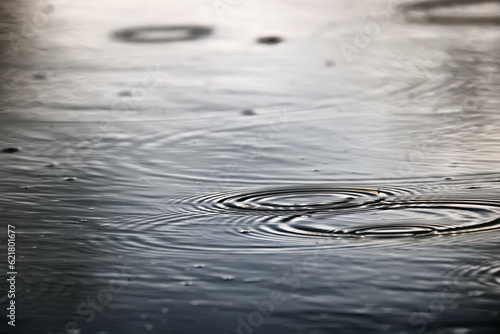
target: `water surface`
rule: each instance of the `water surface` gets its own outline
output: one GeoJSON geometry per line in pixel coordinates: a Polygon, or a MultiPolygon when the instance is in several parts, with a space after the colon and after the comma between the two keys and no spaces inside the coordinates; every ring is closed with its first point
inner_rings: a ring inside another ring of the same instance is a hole
{"type": "Polygon", "coordinates": [[[86,1],[2,3],[1,60],[0,148],[20,147],[19,153],[0,153],[0,213],[3,223],[17,226],[17,333],[447,333],[498,333],[500,285],[500,200],[498,86],[500,80],[496,1],[423,4],[395,8],[391,1],[181,1],[100,1],[86,1]],[[280,44],[258,43],[259,38],[280,37],[280,44]]]}

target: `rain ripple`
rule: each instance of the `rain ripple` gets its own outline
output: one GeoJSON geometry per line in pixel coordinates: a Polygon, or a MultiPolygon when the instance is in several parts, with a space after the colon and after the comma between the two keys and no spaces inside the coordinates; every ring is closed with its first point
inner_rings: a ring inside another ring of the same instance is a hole
{"type": "MultiPolygon", "coordinates": [[[[440,193],[424,190],[418,186],[376,187],[313,185],[302,185],[293,187],[278,187],[258,190],[222,192],[166,199],[156,210],[100,224],[103,229],[100,237],[107,240],[92,240],[98,244],[88,246],[95,247],[101,242],[108,241],[116,244],[115,250],[135,252],[139,249],[146,249],[150,252],[181,251],[195,252],[210,251],[234,252],[307,251],[323,248],[386,247],[403,239],[408,239],[451,236],[463,234],[491,233],[500,230],[500,202],[493,197],[485,198],[470,198],[466,191],[446,191],[443,185],[440,193]]],[[[461,188],[468,188],[459,182],[461,188]]]]}

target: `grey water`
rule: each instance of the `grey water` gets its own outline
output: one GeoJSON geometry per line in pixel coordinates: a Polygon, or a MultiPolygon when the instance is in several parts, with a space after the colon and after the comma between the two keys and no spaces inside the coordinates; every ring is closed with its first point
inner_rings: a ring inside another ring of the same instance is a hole
{"type": "Polygon", "coordinates": [[[0,2],[0,49],[0,243],[5,278],[1,280],[1,333],[134,333],[271,333],[275,334],[382,333],[497,334],[500,328],[500,109],[499,1],[350,1],[346,0],[202,1],[21,0],[0,2]],[[15,297],[9,297],[8,236],[9,225],[15,228],[15,297]],[[15,327],[7,308],[15,300],[15,327]]]}

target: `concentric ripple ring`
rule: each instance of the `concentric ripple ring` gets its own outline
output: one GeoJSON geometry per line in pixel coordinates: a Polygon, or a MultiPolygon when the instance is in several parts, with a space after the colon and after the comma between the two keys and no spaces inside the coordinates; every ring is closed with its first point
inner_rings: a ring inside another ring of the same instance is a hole
{"type": "Polygon", "coordinates": [[[174,25],[172,26],[152,26],[127,28],[116,31],[113,35],[114,38],[122,41],[140,43],[163,43],[194,40],[208,36],[212,32],[211,28],[203,26],[187,25],[174,25]]]}
{"type": "Polygon", "coordinates": [[[466,25],[470,24],[479,25],[500,25],[500,15],[462,15],[440,14],[432,13],[432,10],[449,7],[455,7],[461,5],[467,5],[485,3],[496,3],[496,0],[439,0],[433,1],[425,0],[427,1],[413,2],[399,6],[404,13],[409,21],[415,22],[441,24],[446,25],[466,25]]]}

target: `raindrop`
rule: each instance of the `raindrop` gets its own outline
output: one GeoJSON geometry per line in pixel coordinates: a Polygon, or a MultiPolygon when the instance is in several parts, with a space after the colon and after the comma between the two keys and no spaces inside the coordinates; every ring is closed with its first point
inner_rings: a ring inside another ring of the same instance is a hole
{"type": "Polygon", "coordinates": [[[122,97],[127,97],[132,96],[132,93],[129,91],[122,91],[117,94],[122,97]]]}
{"type": "Polygon", "coordinates": [[[267,44],[272,45],[281,43],[283,40],[281,37],[277,36],[264,36],[266,37],[261,37],[257,39],[257,42],[261,44],[267,44]]]}
{"type": "Polygon", "coordinates": [[[252,116],[256,115],[256,112],[254,110],[250,109],[246,109],[242,111],[241,114],[245,116],[252,116]]]}
{"type": "Polygon", "coordinates": [[[5,148],[1,151],[4,153],[8,153],[11,154],[16,153],[22,150],[21,149],[20,147],[7,147],[9,148],[5,148]]]}
{"type": "Polygon", "coordinates": [[[41,73],[36,73],[33,75],[33,79],[38,80],[46,80],[47,78],[47,76],[45,74],[41,73]]]}

